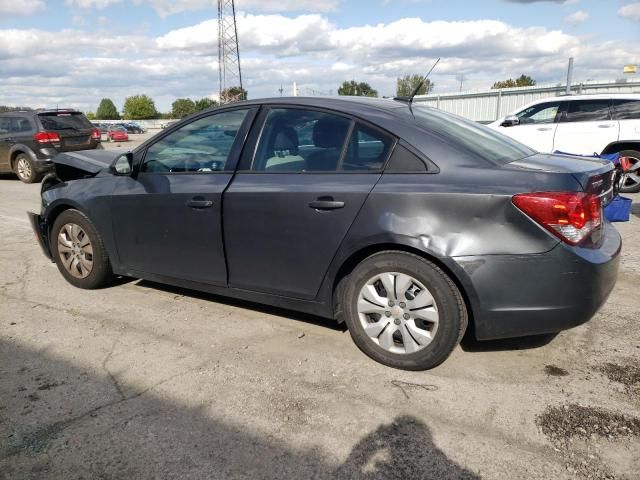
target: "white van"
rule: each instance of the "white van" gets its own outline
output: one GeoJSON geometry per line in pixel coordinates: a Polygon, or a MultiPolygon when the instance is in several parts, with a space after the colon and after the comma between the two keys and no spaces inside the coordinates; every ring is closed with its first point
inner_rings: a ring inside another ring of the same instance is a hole
{"type": "Polygon", "coordinates": [[[596,94],[545,98],[524,106],[515,112],[488,125],[540,152],[551,152],[558,151],[575,154],[588,155],[619,152],[631,159],[632,168],[626,177],[622,191],[635,192],[640,191],[640,94],[596,94]]]}

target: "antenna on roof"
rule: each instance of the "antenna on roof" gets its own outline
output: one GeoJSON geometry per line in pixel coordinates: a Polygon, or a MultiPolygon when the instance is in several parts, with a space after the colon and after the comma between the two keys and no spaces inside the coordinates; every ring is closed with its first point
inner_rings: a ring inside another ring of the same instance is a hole
{"type": "Polygon", "coordinates": [[[441,57],[439,57],[425,76],[421,80],[420,82],[412,92],[410,96],[394,97],[394,100],[406,102],[408,103],[410,110],[414,98],[427,80],[429,76],[439,62],[441,57]]]}

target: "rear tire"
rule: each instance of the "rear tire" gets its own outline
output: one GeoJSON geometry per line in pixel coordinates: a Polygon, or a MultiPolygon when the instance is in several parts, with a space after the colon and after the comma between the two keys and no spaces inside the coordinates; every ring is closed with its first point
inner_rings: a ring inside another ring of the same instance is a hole
{"type": "Polygon", "coordinates": [[[61,213],[55,221],[50,236],[50,247],[55,262],[60,272],[67,281],[78,288],[87,289],[95,289],[105,286],[113,277],[108,255],[100,236],[90,220],[81,211],[70,209],[61,213]]]}
{"type": "Polygon", "coordinates": [[[624,193],[635,193],[640,192],[640,151],[632,150],[626,150],[619,152],[621,156],[631,157],[631,170],[624,175],[625,177],[619,192],[624,193]]]}
{"type": "Polygon", "coordinates": [[[460,341],[466,330],[468,322],[465,303],[456,285],[438,266],[419,256],[405,252],[385,251],[369,257],[356,266],[337,293],[340,297],[341,313],[356,344],[366,355],[383,364],[395,368],[407,370],[425,370],[433,368],[445,361],[460,341]]]}
{"type": "Polygon", "coordinates": [[[27,184],[34,183],[40,180],[41,176],[36,172],[33,162],[29,156],[23,153],[17,155],[14,161],[14,172],[22,182],[27,184]]]}

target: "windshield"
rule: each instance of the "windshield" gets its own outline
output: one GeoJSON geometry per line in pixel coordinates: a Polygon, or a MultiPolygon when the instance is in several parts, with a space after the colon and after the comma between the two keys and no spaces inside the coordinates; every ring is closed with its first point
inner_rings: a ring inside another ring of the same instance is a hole
{"type": "MultiPolygon", "coordinates": [[[[415,120],[420,127],[437,135],[453,145],[457,145],[494,164],[503,164],[513,162],[537,153],[528,147],[483,125],[433,108],[414,105],[412,110],[415,120]]],[[[411,116],[411,112],[409,108],[402,110],[406,116],[411,116]]]]}
{"type": "Polygon", "coordinates": [[[90,129],[94,127],[92,125],[89,121],[82,113],[78,112],[69,113],[69,112],[49,112],[38,114],[42,127],[46,130],[65,130],[72,129],[77,130],[90,129]]]}

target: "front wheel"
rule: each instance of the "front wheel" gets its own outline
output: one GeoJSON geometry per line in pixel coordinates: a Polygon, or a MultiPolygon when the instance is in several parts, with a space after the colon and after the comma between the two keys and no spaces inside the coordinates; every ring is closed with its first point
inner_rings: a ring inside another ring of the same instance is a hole
{"type": "Polygon", "coordinates": [[[436,265],[419,256],[409,253],[388,251],[375,254],[361,262],[346,279],[346,285],[340,289],[342,296],[341,301],[345,320],[355,344],[372,359],[391,367],[407,370],[426,370],[437,366],[445,360],[461,340],[468,324],[466,307],[459,290],[449,277],[436,265]]]}
{"type": "Polygon", "coordinates": [[[61,213],[55,221],[51,232],[50,245],[53,256],[59,270],[68,282],[77,287],[85,289],[93,289],[103,287],[113,277],[107,252],[97,231],[89,219],[78,210],[70,209],[61,213]]]}
{"type": "Polygon", "coordinates": [[[620,188],[620,192],[625,193],[635,193],[640,191],[640,151],[632,150],[627,150],[619,152],[621,156],[629,157],[630,161],[630,170],[624,174],[622,184],[620,188]]]}

